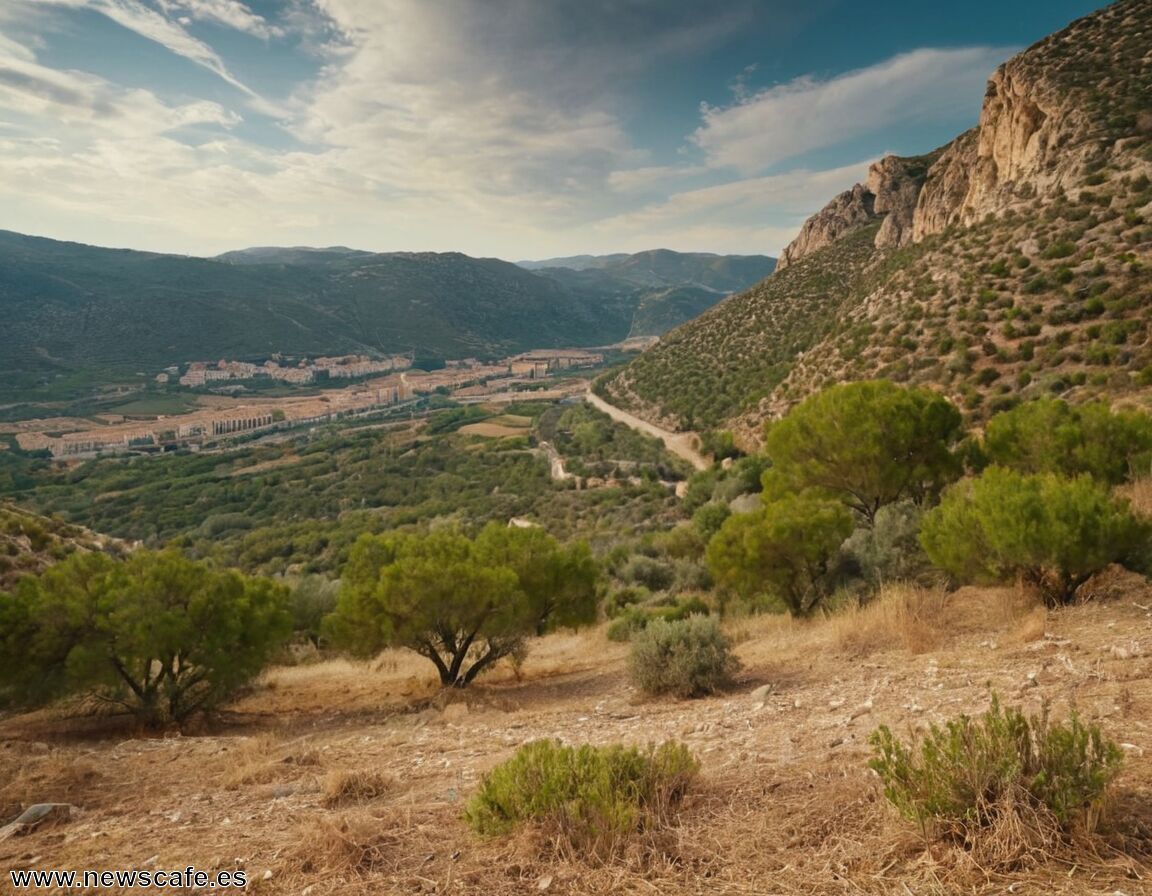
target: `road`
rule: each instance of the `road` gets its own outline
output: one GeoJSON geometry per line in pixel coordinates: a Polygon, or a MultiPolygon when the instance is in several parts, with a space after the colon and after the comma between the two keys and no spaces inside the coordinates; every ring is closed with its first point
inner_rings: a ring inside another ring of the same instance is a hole
{"type": "Polygon", "coordinates": [[[670,452],[689,462],[697,470],[707,470],[711,465],[708,459],[701,454],[693,447],[695,433],[676,433],[663,429],[624,411],[606,402],[589,389],[585,394],[585,400],[595,408],[607,414],[615,420],[646,434],[660,439],[670,452]]]}

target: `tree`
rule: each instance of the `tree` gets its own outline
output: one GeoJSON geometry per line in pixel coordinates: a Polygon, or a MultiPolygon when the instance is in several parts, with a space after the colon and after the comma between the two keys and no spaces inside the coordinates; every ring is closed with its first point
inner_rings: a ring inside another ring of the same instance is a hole
{"type": "Polygon", "coordinates": [[[1139,411],[1113,411],[1104,401],[1073,406],[1059,399],[1043,398],[1023,404],[990,420],[985,431],[983,450],[990,463],[1029,473],[1053,472],[1068,476],[1087,474],[1112,485],[1123,483],[1138,470],[1147,470],[1152,462],[1152,416],[1139,411]]]}
{"type": "Polygon", "coordinates": [[[946,399],[928,390],[902,387],[880,380],[837,385],[811,396],[766,430],[765,452],[774,466],[764,475],[765,489],[776,495],[813,489],[844,502],[871,526],[880,507],[906,498],[922,503],[959,475],[959,463],[951,449],[960,434],[961,413],[946,399]]]}
{"type": "Polygon", "coordinates": [[[990,467],[979,477],[958,482],[945,493],[940,505],[925,515],[920,540],[933,563],[966,582],[1003,582],[1016,577],[1038,589],[1048,607],[1070,603],[1082,583],[1109,564],[1131,559],[1147,545],[1150,533],[1148,524],[1135,518],[1125,501],[1112,496],[1105,487],[1085,475],[1072,479],[1052,474],[1024,474],[998,467],[990,467]]]}
{"type": "Polygon", "coordinates": [[[338,606],[327,627],[334,640],[359,654],[369,655],[387,646],[407,647],[434,663],[443,686],[465,687],[500,658],[521,650],[526,635],[542,633],[557,625],[577,625],[594,619],[596,570],[586,544],[563,548],[542,530],[506,530],[490,526],[474,541],[459,533],[442,531],[425,534],[362,535],[353,548],[344,572],[338,606]]]}
{"type": "Polygon", "coordinates": [[[217,571],[174,552],[139,551],[122,561],[97,553],[77,553],[33,578],[22,579],[13,595],[0,597],[0,646],[5,659],[0,664],[0,680],[27,703],[41,703],[59,696],[87,693],[130,710],[148,728],[184,722],[196,713],[213,708],[260,672],[275,649],[282,645],[291,628],[286,589],[265,579],[250,578],[233,571],[217,571]]]}
{"type": "Polygon", "coordinates": [[[710,571],[718,583],[746,597],[767,593],[779,599],[793,616],[805,616],[815,609],[826,594],[826,575],[832,558],[854,527],[851,513],[839,502],[799,496],[790,496],[770,502],[753,513],[733,515],[726,520],[707,548],[707,560],[710,571]]]}

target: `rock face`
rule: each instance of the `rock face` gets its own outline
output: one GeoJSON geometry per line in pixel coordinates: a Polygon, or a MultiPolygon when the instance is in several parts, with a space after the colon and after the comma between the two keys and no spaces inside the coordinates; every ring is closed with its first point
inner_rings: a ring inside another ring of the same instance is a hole
{"type": "Polygon", "coordinates": [[[830,245],[858,227],[884,220],[876,236],[876,247],[881,248],[895,248],[909,243],[912,239],[914,217],[919,196],[930,166],[939,156],[939,151],[917,157],[887,156],[870,167],[866,183],[860,184],[836,197],[825,208],[805,222],[798,237],[784,250],[777,266],[781,268],[830,245]]]}
{"type": "Polygon", "coordinates": [[[865,186],[858,184],[851,189],[837,196],[822,210],[804,223],[797,238],[784,249],[777,263],[777,270],[782,269],[794,262],[835,242],[848,232],[875,220],[875,195],[865,186]]]}
{"type": "Polygon", "coordinates": [[[1149,62],[1143,30],[1152,13],[1150,0],[1120,0],[1108,8],[1076,22],[1000,66],[989,78],[978,126],[930,156],[908,159],[890,156],[871,166],[866,183],[840,196],[806,222],[796,240],[785,249],[780,268],[826,246],[860,224],[885,218],[876,239],[877,248],[893,248],[922,240],[953,225],[967,226],[1028,201],[1049,199],[1065,191],[1072,192],[1082,184],[1085,167],[1126,151],[1122,133],[1142,132],[1141,114],[1128,107],[1141,101],[1137,79],[1148,80],[1149,62]],[[1108,82],[1119,76],[1130,80],[1108,82]]]}

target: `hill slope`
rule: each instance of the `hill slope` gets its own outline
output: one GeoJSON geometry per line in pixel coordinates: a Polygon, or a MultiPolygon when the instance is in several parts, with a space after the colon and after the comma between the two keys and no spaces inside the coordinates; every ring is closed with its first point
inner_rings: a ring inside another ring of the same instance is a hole
{"type": "Polygon", "coordinates": [[[585,281],[573,270],[552,278],[497,259],[476,259],[457,253],[369,253],[343,248],[254,248],[206,259],[102,248],[0,232],[0,312],[5,322],[5,338],[0,339],[0,398],[27,398],[30,388],[106,382],[192,360],[311,354],[412,352],[441,357],[498,356],[526,349],[613,343],[632,334],[637,310],[644,303],[644,333],[663,332],[729,292],[744,287],[762,276],[756,264],[710,256],[704,265],[687,264],[674,252],[661,260],[670,273],[659,276],[646,269],[628,277],[593,270],[585,281]],[[704,290],[691,301],[675,295],[662,310],[659,293],[681,286],[704,290]],[[697,269],[708,270],[705,287],[697,287],[697,269]]]}
{"type": "Polygon", "coordinates": [[[755,442],[762,422],[827,383],[878,375],[941,388],[978,416],[1033,394],[1051,392],[1075,398],[1132,393],[1152,383],[1152,185],[1152,113],[1146,106],[1152,87],[1152,1],[1123,0],[1034,45],[999,68],[990,79],[979,126],[927,157],[887,158],[873,167],[867,183],[839,196],[806,224],[772,277],[677,330],[623,371],[597,387],[609,400],[677,427],[731,427],[755,442]]]}
{"type": "Polygon", "coordinates": [[[628,337],[660,335],[708,310],[727,295],[747,288],[770,274],[775,268],[776,260],[767,256],[723,256],[705,253],[682,253],[659,249],[627,255],[585,256],[518,263],[524,267],[559,282],[575,294],[612,296],[632,310],[633,316],[628,337]]]}

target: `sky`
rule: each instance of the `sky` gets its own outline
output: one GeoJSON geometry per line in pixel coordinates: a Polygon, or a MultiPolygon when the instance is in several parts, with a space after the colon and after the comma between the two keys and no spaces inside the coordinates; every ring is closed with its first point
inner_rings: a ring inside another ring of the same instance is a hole
{"type": "Polygon", "coordinates": [[[317,0],[0,0],[0,229],[108,246],[204,256],[253,245],[344,245],[376,251],[455,251],[514,260],[649,249],[778,255],[808,215],[865,177],[868,165],[886,153],[917,154],[936,148],[977,122],[987,76],[1014,53],[1101,5],[1097,0],[983,0],[942,4],[914,0],[317,0]]]}

